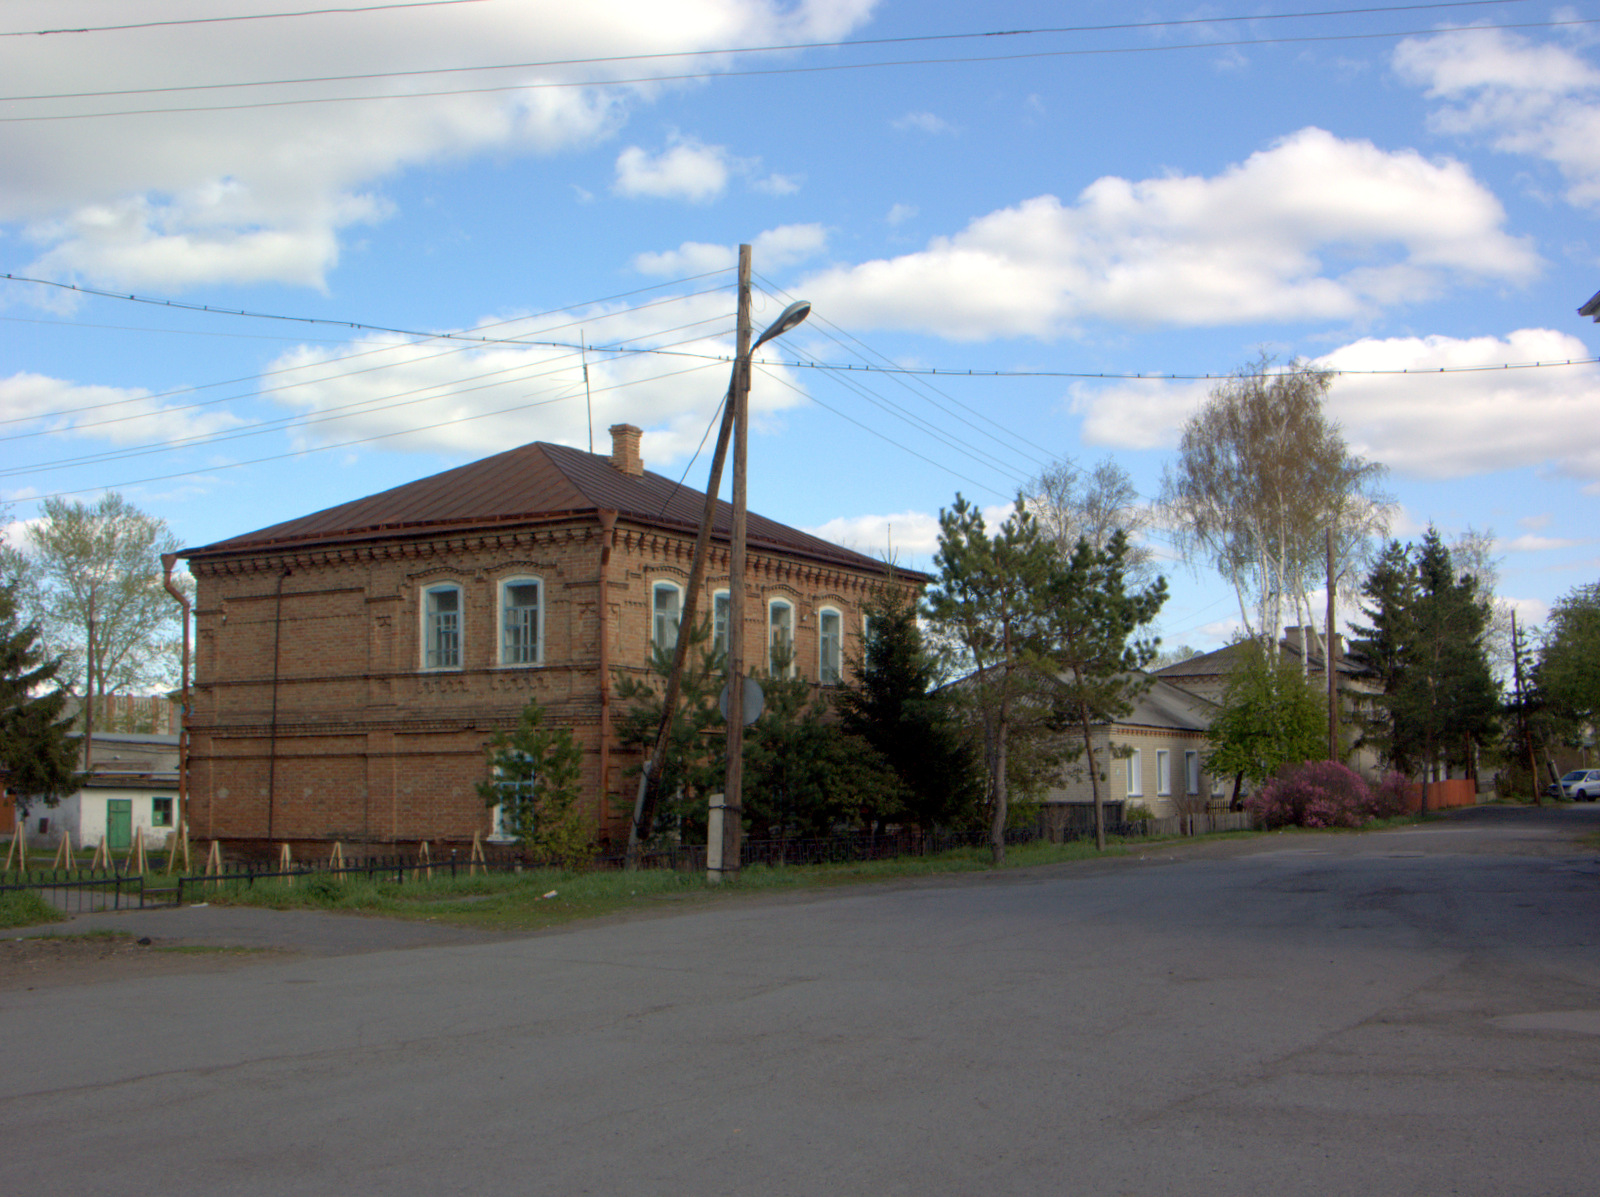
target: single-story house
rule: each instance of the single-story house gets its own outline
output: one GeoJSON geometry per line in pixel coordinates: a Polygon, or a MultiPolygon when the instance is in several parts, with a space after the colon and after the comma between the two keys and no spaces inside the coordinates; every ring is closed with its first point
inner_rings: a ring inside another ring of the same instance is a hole
{"type": "MultiPolygon", "coordinates": [[[[15,825],[23,829],[31,845],[58,845],[63,832],[69,833],[74,848],[98,846],[103,840],[112,852],[129,850],[136,834],[143,837],[147,848],[161,847],[176,827],[178,811],[179,736],[167,734],[109,732],[92,734],[90,758],[81,788],[51,807],[36,799],[15,802],[15,825]]],[[[79,769],[84,769],[84,738],[79,735],[79,769]]]]}

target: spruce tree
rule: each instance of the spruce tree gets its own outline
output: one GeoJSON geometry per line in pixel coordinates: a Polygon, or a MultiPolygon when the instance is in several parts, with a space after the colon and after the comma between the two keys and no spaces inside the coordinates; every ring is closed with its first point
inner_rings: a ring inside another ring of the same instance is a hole
{"type": "Polygon", "coordinates": [[[38,627],[19,624],[13,587],[0,588],[0,764],[6,791],[25,803],[36,798],[51,807],[76,787],[76,745],[68,739],[70,720],[63,715],[67,696],[58,687],[41,694],[40,690],[52,683],[61,665],[61,658],[47,658],[38,643],[38,627]]]}

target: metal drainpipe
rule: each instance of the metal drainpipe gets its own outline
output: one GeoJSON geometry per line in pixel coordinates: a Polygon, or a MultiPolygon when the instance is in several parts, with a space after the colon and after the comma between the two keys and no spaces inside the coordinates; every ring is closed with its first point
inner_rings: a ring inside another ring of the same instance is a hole
{"type": "Polygon", "coordinates": [[[276,590],[275,632],[269,746],[269,773],[267,838],[269,842],[273,839],[275,814],[275,776],[278,715],[279,672],[283,586],[284,581],[293,571],[286,565],[279,577],[276,590]]]}
{"type": "Polygon", "coordinates": [[[601,510],[599,514],[601,529],[601,548],[599,565],[597,601],[600,717],[599,722],[599,790],[597,806],[597,839],[604,834],[607,802],[607,778],[609,762],[610,712],[608,613],[609,566],[614,540],[617,511],[601,510]]]}
{"type": "Polygon", "coordinates": [[[163,554],[164,586],[181,607],[183,624],[179,745],[178,810],[176,830],[182,835],[187,833],[188,798],[190,699],[190,625],[191,607],[188,597],[174,581],[172,575],[177,559],[177,554],[163,554]]]}

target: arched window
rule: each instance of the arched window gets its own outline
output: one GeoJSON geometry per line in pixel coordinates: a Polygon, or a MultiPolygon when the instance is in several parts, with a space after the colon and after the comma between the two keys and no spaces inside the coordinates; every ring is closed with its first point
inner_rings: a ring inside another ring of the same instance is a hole
{"type": "Polygon", "coordinates": [[[715,652],[727,653],[728,649],[729,623],[731,608],[731,596],[729,591],[716,591],[713,597],[713,648],[715,652]]]}
{"type": "Polygon", "coordinates": [[[501,633],[499,661],[503,665],[542,665],[543,641],[543,594],[542,581],[535,577],[516,577],[503,580],[500,585],[501,633]]]}
{"type": "Polygon", "coordinates": [[[774,599],[769,604],[768,671],[774,676],[791,676],[794,668],[794,611],[791,603],[782,599],[774,599]]]}
{"type": "Polygon", "coordinates": [[[659,581],[652,586],[652,622],[651,643],[653,647],[668,651],[675,650],[680,619],[682,591],[675,582],[659,581]]]}
{"type": "Polygon", "coordinates": [[[823,608],[819,614],[819,655],[818,682],[826,686],[836,686],[842,684],[842,615],[837,609],[823,608]]]}
{"type": "Polygon", "coordinates": [[[462,662],[462,596],[460,587],[454,584],[442,584],[427,588],[423,594],[422,619],[423,668],[428,669],[460,669],[462,662]]]}

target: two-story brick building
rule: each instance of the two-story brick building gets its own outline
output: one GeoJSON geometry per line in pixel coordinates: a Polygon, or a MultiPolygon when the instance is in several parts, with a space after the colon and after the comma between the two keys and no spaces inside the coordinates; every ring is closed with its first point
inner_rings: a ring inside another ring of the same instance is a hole
{"type": "MultiPolygon", "coordinates": [[[[461,841],[490,830],[490,815],[474,788],[487,774],[485,742],[536,698],[553,724],[571,727],[584,749],[588,816],[601,842],[625,829],[633,784],[624,774],[638,754],[622,750],[612,729],[616,671],[644,672],[653,640],[675,637],[704,495],[642,468],[637,427],[618,425],[610,458],[552,444],[535,443],[273,527],[183,552],[197,582],[197,641],[190,756],[190,825],[196,836],[241,842],[342,840],[347,843],[461,841]]],[[[762,645],[787,645],[795,669],[818,684],[836,684],[860,646],[864,607],[890,576],[883,563],[752,513],[749,518],[745,640],[750,668],[763,670],[762,645]]],[[[730,507],[719,502],[700,611],[715,614],[718,639],[726,636],[730,507]]],[[[922,576],[896,571],[894,585],[916,587],[922,576]]]]}

